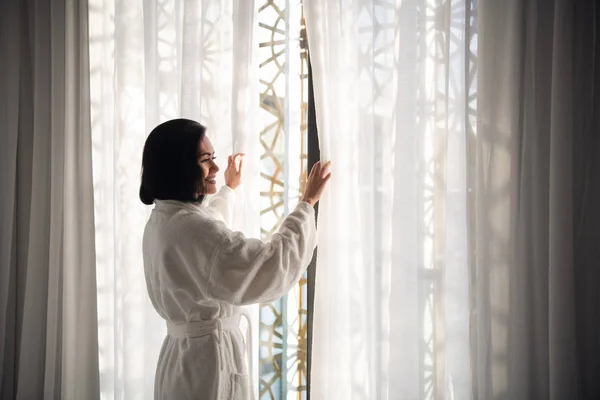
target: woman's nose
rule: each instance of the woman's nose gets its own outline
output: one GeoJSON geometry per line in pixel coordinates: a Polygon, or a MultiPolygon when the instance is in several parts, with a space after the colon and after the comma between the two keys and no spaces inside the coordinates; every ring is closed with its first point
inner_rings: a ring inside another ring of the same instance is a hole
{"type": "Polygon", "coordinates": [[[220,169],[217,164],[213,161],[211,163],[211,172],[217,173],[220,169]]]}

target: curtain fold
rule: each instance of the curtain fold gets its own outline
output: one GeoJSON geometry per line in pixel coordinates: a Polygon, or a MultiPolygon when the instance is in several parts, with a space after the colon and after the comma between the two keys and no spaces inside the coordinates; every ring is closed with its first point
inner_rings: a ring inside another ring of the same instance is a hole
{"type": "MultiPolygon", "coordinates": [[[[594,84],[599,76],[597,66],[598,8],[594,2],[574,2],[557,0],[552,2],[532,1],[480,2],[479,24],[480,28],[478,127],[475,180],[476,256],[474,289],[477,293],[476,302],[474,368],[478,376],[475,392],[477,398],[597,398],[598,387],[587,371],[598,362],[598,348],[587,339],[594,331],[588,321],[598,319],[597,298],[583,282],[582,277],[599,282],[588,257],[598,246],[587,241],[581,233],[587,223],[581,220],[581,204],[598,199],[597,184],[589,180],[597,174],[589,152],[598,150],[598,124],[591,116],[598,103],[594,96],[594,84]]],[[[593,210],[587,214],[591,223],[599,219],[593,210]]]]}
{"type": "MultiPolygon", "coordinates": [[[[246,152],[244,185],[237,190],[238,205],[234,217],[234,227],[256,238],[259,234],[259,187],[260,172],[259,132],[255,120],[259,105],[256,59],[256,11],[254,1],[228,0],[180,0],[164,1],[90,0],[90,73],[96,231],[101,391],[105,399],[152,399],[155,369],[162,342],[166,334],[165,324],[149,302],[144,279],[141,247],[142,233],[152,207],[143,206],[138,196],[142,150],[147,135],[158,124],[169,119],[182,117],[196,120],[207,127],[207,134],[215,149],[221,171],[218,175],[219,184],[224,184],[223,175],[228,155],[234,152],[246,152]]],[[[254,328],[258,327],[258,310],[254,308],[255,321],[254,328]]],[[[257,343],[252,343],[256,355],[257,343]]],[[[256,359],[253,371],[258,371],[256,359]]]]}
{"type": "Polygon", "coordinates": [[[597,290],[600,279],[600,270],[598,266],[600,258],[600,244],[597,233],[600,225],[600,208],[594,205],[600,204],[600,128],[600,31],[600,5],[596,2],[577,2],[573,11],[575,22],[573,36],[574,42],[579,44],[572,50],[573,61],[572,80],[574,86],[572,155],[573,159],[573,240],[575,303],[577,362],[579,377],[579,393],[582,398],[593,398],[600,397],[600,382],[596,373],[600,368],[600,297],[597,290]]]}
{"type": "Polygon", "coordinates": [[[89,100],[87,21],[87,2],[54,2],[10,1],[2,3],[1,22],[2,30],[1,53],[7,55],[2,64],[1,130],[3,134],[2,159],[2,193],[0,207],[3,228],[0,255],[2,263],[0,317],[2,324],[0,351],[2,357],[0,388],[2,398],[45,398],[99,398],[94,229],[89,100]]]}

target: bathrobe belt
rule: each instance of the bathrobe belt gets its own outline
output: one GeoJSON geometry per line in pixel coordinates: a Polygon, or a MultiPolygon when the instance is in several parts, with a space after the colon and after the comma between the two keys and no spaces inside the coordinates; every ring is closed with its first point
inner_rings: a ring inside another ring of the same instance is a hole
{"type": "Polygon", "coordinates": [[[253,343],[250,314],[245,310],[241,310],[241,313],[230,317],[218,318],[211,320],[197,321],[181,324],[175,324],[167,321],[167,330],[169,335],[176,338],[189,338],[213,335],[218,344],[218,348],[220,368],[224,368],[224,363],[222,351],[223,341],[223,332],[227,331],[231,332],[239,329],[241,315],[247,319],[246,350],[246,356],[249,373],[248,373],[250,384],[251,398],[254,398],[253,368],[252,349],[253,343]]]}

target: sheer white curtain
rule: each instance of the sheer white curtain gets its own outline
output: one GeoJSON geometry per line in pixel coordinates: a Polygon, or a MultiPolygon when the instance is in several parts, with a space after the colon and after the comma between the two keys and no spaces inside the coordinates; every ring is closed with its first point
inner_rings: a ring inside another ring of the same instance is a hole
{"type": "Polygon", "coordinates": [[[600,386],[590,372],[600,363],[600,348],[597,344],[600,303],[596,294],[598,244],[591,239],[598,223],[598,165],[598,51],[600,8],[597,2],[464,0],[338,1],[305,0],[306,18],[315,79],[315,101],[322,156],[333,161],[334,180],[320,207],[314,321],[312,395],[316,398],[338,399],[387,398],[394,399],[467,398],[492,399],[562,399],[598,397],[600,386]]]}
{"type": "Polygon", "coordinates": [[[254,116],[259,108],[255,62],[255,9],[253,1],[216,0],[90,0],[90,59],[97,260],[100,363],[102,399],[147,399],[152,397],[156,360],[167,329],[148,301],[143,272],[141,245],[142,232],[151,208],[143,206],[138,197],[142,149],[147,134],[162,121],[179,117],[191,118],[207,126],[207,132],[216,150],[219,165],[224,169],[228,155],[234,152],[246,152],[245,183],[238,191],[239,208],[236,227],[253,236],[258,236],[259,200],[258,184],[259,172],[258,130],[254,128],[254,116]]]}
{"type": "Polygon", "coordinates": [[[467,173],[466,150],[467,137],[474,134],[475,46],[474,2],[462,0],[401,0],[396,1],[348,0],[305,0],[306,24],[314,76],[316,114],[322,159],[333,161],[333,180],[319,208],[319,242],[315,290],[311,385],[311,395],[317,399],[412,399],[445,398],[468,399],[471,392],[469,333],[470,312],[467,219],[467,173]]]}
{"type": "Polygon", "coordinates": [[[98,399],[98,366],[92,172],[89,101],[87,22],[87,4],[83,1],[1,1],[0,9],[0,137],[0,399],[98,399]]]}

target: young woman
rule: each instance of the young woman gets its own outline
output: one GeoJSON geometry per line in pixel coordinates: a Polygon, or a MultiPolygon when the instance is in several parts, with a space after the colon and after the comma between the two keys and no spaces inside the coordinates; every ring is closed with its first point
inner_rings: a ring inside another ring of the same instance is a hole
{"type": "Polygon", "coordinates": [[[155,399],[250,399],[249,379],[245,369],[244,341],[239,326],[241,310],[240,306],[274,301],[284,295],[299,280],[310,262],[316,243],[316,233],[314,207],[330,178],[329,165],[316,164],[311,171],[302,200],[286,218],[270,242],[247,238],[229,228],[235,196],[234,189],[241,184],[243,154],[230,155],[225,173],[226,185],[217,192],[215,177],[219,169],[215,163],[214,151],[203,126],[191,120],[177,119],[162,123],[150,133],[144,146],[140,198],[145,205],[156,204],[144,230],[143,247],[144,269],[149,296],[157,312],[166,320],[168,332],[161,350],[155,378],[155,399]]]}

